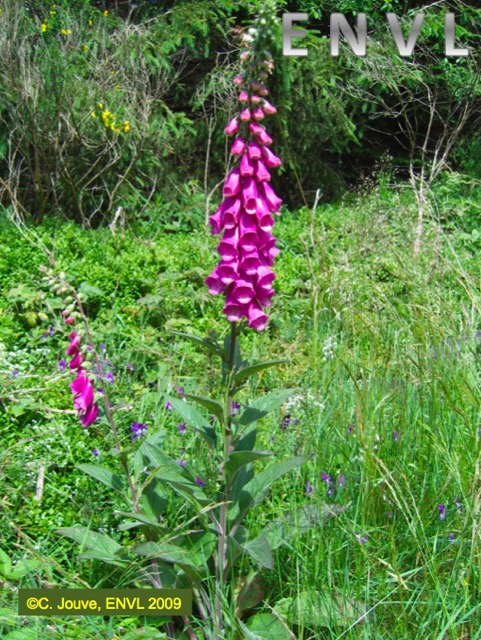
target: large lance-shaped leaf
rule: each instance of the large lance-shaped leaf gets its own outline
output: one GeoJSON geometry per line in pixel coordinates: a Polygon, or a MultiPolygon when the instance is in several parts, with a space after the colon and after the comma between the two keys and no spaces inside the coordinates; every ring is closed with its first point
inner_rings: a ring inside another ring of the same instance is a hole
{"type": "Polygon", "coordinates": [[[209,398],[202,397],[190,394],[185,394],[185,398],[192,400],[201,406],[205,408],[218,419],[221,424],[224,422],[224,409],[222,405],[218,402],[209,398]]]}
{"type": "Polygon", "coordinates": [[[193,335],[180,332],[171,331],[170,333],[182,337],[195,343],[203,346],[208,349],[211,353],[224,359],[224,353],[222,349],[219,344],[207,338],[201,338],[193,335]]]}
{"type": "Polygon", "coordinates": [[[149,517],[142,514],[138,514],[134,512],[129,512],[115,511],[116,515],[120,516],[134,520],[134,522],[129,522],[118,525],[118,529],[121,531],[125,531],[133,528],[138,526],[145,525],[151,526],[158,529],[162,529],[165,527],[159,523],[155,518],[149,517]]]}
{"type": "Polygon", "coordinates": [[[202,491],[187,474],[185,470],[157,447],[145,441],[141,446],[142,452],[151,467],[150,471],[155,474],[156,479],[162,480],[170,485],[174,491],[183,497],[189,500],[193,498],[201,504],[206,504],[208,500],[202,491]]]}
{"type": "Polygon", "coordinates": [[[57,530],[58,534],[71,539],[89,550],[78,557],[85,559],[98,559],[117,566],[125,566],[129,563],[119,558],[119,554],[123,551],[123,547],[114,540],[105,534],[101,533],[95,532],[85,527],[70,527],[57,530]]]}
{"type": "Polygon", "coordinates": [[[197,429],[204,437],[211,447],[215,446],[216,435],[215,430],[203,415],[194,408],[191,404],[170,396],[165,395],[166,400],[170,403],[177,413],[179,413],[184,420],[188,425],[197,429]]]}
{"type": "Polygon", "coordinates": [[[267,540],[264,536],[258,536],[253,540],[241,545],[235,539],[231,537],[230,540],[237,549],[246,553],[262,567],[270,569],[274,569],[274,563],[272,551],[267,540]]]}
{"type": "Polygon", "coordinates": [[[122,479],[110,470],[100,466],[88,463],[76,465],[77,468],[99,481],[108,487],[111,488],[120,493],[124,490],[124,484],[122,479]]]}
{"type": "Polygon", "coordinates": [[[362,619],[366,612],[366,608],[364,604],[342,595],[334,593],[331,589],[327,588],[322,591],[310,590],[301,592],[292,598],[285,598],[277,602],[274,609],[281,616],[286,618],[290,624],[314,628],[321,627],[333,628],[338,627],[345,628],[354,624],[362,619]]]}
{"type": "Polygon", "coordinates": [[[249,619],[246,625],[238,619],[238,624],[242,632],[244,640],[291,640],[295,637],[283,623],[274,614],[265,613],[263,614],[256,614],[249,619]]]}
{"type": "Polygon", "coordinates": [[[281,389],[269,393],[252,401],[242,414],[239,421],[241,425],[246,426],[264,417],[274,410],[280,407],[289,397],[295,393],[295,389],[281,389]]]}
{"type": "Polygon", "coordinates": [[[291,541],[295,537],[301,535],[313,528],[319,527],[322,524],[344,512],[349,507],[336,504],[314,504],[310,505],[305,505],[297,509],[291,511],[266,525],[259,534],[268,541],[271,548],[275,549],[286,543],[291,541]]]}
{"type": "Polygon", "coordinates": [[[250,509],[258,505],[266,496],[272,483],[276,480],[295,468],[303,464],[305,460],[305,456],[298,456],[285,461],[274,463],[259,473],[242,488],[241,487],[238,495],[232,495],[234,491],[231,491],[230,499],[233,500],[234,504],[229,511],[230,521],[234,524],[240,523],[250,509]]]}
{"type": "Polygon", "coordinates": [[[257,452],[251,451],[234,451],[229,454],[225,469],[228,481],[230,483],[242,467],[254,461],[274,455],[274,452],[270,451],[257,452]]]}
{"type": "Polygon", "coordinates": [[[275,361],[270,361],[262,363],[259,363],[241,368],[235,375],[234,380],[235,386],[239,386],[243,382],[251,376],[269,368],[282,364],[289,362],[286,360],[277,360],[275,361]]]}

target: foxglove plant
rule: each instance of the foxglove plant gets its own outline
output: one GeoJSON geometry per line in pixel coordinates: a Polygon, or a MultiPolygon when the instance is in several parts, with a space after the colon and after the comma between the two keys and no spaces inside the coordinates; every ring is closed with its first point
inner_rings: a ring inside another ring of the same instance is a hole
{"type": "MultiPolygon", "coordinates": [[[[270,169],[278,167],[281,161],[270,149],[272,139],[260,122],[276,110],[266,99],[268,93],[265,82],[273,67],[271,51],[274,44],[275,0],[266,0],[253,27],[243,36],[242,67],[234,82],[239,88],[240,113],[226,125],[226,135],[235,135],[231,154],[238,160],[224,183],[223,202],[210,219],[213,235],[222,234],[218,249],[221,259],[207,280],[210,293],[225,294],[224,312],[231,323],[222,347],[215,339],[179,334],[203,346],[222,362],[222,382],[218,399],[195,396],[176,386],[177,396],[164,394],[163,410],[167,416],[178,414],[177,431],[183,438],[191,433],[203,439],[208,449],[206,461],[199,455],[194,465],[180,457],[174,459],[165,454],[161,445],[165,433],[137,422],[132,422],[129,448],[121,448],[109,402],[104,395],[105,411],[117,445],[111,454],[123,465],[128,487],[110,469],[90,464],[79,467],[121,496],[123,510],[115,512],[128,519],[121,530],[139,528],[145,537],[142,543],[123,547],[105,534],[96,533],[96,539],[104,542],[97,557],[115,566],[122,566],[132,573],[132,565],[138,563],[153,586],[192,587],[202,626],[201,638],[212,640],[252,636],[242,620],[243,614],[254,606],[251,589],[261,569],[274,567],[273,550],[292,539],[297,523],[303,532],[341,513],[343,506],[318,504],[312,498],[313,486],[306,483],[306,493],[311,503],[284,514],[282,519],[267,524],[256,537],[250,537],[245,522],[247,514],[264,501],[273,482],[305,463],[302,456],[274,462],[258,473],[254,466],[273,455],[273,451],[259,451],[256,447],[257,421],[283,405],[293,393],[291,389],[276,390],[246,403],[236,396],[251,377],[281,362],[249,363],[241,358],[239,336],[244,324],[257,331],[264,330],[268,319],[264,309],[270,306],[273,293],[273,262],[278,251],[272,228],[282,202],[270,185],[270,169]],[[176,523],[173,531],[166,527],[162,514],[170,498],[169,492],[174,492],[190,504],[194,515],[184,523],[176,523]],[[249,557],[254,566],[240,591],[234,588],[237,561],[249,557]],[[207,465],[202,470],[190,471],[203,463],[207,465]]],[[[76,396],[75,403],[87,423],[93,413],[91,392],[85,381],[83,355],[78,331],[72,330],[67,354],[73,358],[69,366],[78,373],[72,387],[76,396]]],[[[84,357],[92,359],[101,376],[101,362],[95,350],[81,301],[74,289],[62,281],[61,286],[70,291],[73,305],[78,307],[78,318],[84,321],[87,342],[92,350],[84,357]]],[[[84,542],[90,533],[84,526],[59,531],[66,536],[84,542]]],[[[189,621],[184,617],[185,630],[191,640],[197,637],[189,621]]],[[[71,325],[78,319],[69,306],[66,322],[71,325]]],[[[180,637],[170,628],[168,637],[180,637]]]]}

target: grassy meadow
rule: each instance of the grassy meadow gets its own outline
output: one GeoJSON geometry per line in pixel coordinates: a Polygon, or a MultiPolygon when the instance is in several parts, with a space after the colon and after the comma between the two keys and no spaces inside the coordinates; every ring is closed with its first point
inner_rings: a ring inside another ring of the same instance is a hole
{"type": "MultiPolygon", "coordinates": [[[[295,389],[289,400],[259,423],[258,443],[281,460],[293,455],[305,455],[305,463],[277,481],[247,521],[254,536],[266,523],[304,505],[331,505],[338,515],[315,526],[290,521],[287,527],[301,531],[275,552],[273,568],[261,570],[240,613],[245,621],[253,611],[276,615],[286,638],[459,640],[481,638],[480,491],[480,360],[475,331],[480,327],[479,186],[457,174],[445,174],[433,196],[436,205],[424,226],[421,254],[412,257],[416,208],[411,189],[383,174],[334,204],[283,212],[275,227],[281,252],[276,260],[276,292],[265,332],[246,331],[241,338],[244,355],[252,361],[285,358],[286,363],[254,376],[237,399],[245,407],[253,396],[277,388],[295,389]]],[[[227,329],[220,300],[208,294],[203,280],[216,262],[215,241],[201,226],[175,232],[162,229],[152,212],[144,220],[113,234],[108,228],[84,231],[72,223],[49,219],[37,226],[15,226],[4,212],[0,224],[0,494],[1,498],[0,637],[15,640],[43,638],[188,638],[181,624],[174,623],[174,637],[161,619],[129,617],[18,617],[15,611],[18,587],[117,587],[143,584],[136,566],[116,567],[95,559],[79,559],[79,546],[56,532],[77,525],[105,533],[127,547],[135,542],[135,529],[120,530],[122,505],[112,492],[76,467],[97,460],[115,470],[119,462],[109,456],[111,437],[102,421],[84,430],[79,424],[70,393],[71,371],[62,367],[69,329],[62,323],[60,300],[42,280],[39,265],[48,264],[47,251],[72,284],[83,292],[93,338],[111,375],[105,385],[114,405],[121,442],[130,447],[131,422],[146,423],[149,434],[163,436],[163,449],[210,485],[215,477],[213,463],[194,429],[178,430],[179,414],[167,408],[163,394],[180,385],[188,393],[215,395],[219,368],[200,348],[171,332],[224,336],[227,329]]],[[[167,532],[191,515],[188,505],[172,492],[161,516],[167,532]]],[[[241,559],[232,589],[240,589],[251,568],[247,556],[241,559]]],[[[190,622],[198,639],[205,636],[196,612],[190,622]]]]}

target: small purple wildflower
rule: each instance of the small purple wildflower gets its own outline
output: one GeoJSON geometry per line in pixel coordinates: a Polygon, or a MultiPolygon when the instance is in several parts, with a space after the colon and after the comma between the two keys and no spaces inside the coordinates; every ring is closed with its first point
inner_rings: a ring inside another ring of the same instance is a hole
{"type": "Polygon", "coordinates": [[[291,419],[290,414],[286,414],[288,415],[285,415],[279,425],[281,430],[284,431],[286,430],[291,421],[291,419]]]}
{"type": "Polygon", "coordinates": [[[167,410],[171,411],[172,409],[172,404],[168,401],[167,400],[165,407],[167,410]]]}
{"type": "Polygon", "coordinates": [[[354,426],[352,425],[348,425],[347,430],[348,434],[350,434],[354,432],[354,426]]]}
{"type": "Polygon", "coordinates": [[[310,496],[314,493],[315,489],[313,485],[309,482],[311,481],[306,481],[305,486],[305,495],[310,496]]]}
{"type": "Polygon", "coordinates": [[[441,521],[445,520],[446,516],[446,508],[445,504],[439,504],[438,506],[439,512],[439,516],[441,521]]]}
{"type": "Polygon", "coordinates": [[[355,533],[356,537],[359,544],[366,544],[368,541],[368,536],[367,534],[355,533]]]}
{"type": "Polygon", "coordinates": [[[232,403],[231,415],[234,417],[238,414],[241,407],[242,406],[238,403],[234,401],[232,403]]]}
{"type": "Polygon", "coordinates": [[[455,499],[454,501],[459,511],[463,511],[464,509],[463,504],[462,506],[461,500],[458,495],[455,499]]]}
{"type": "Polygon", "coordinates": [[[106,345],[103,343],[102,342],[99,346],[100,350],[102,351],[106,351],[106,345]]]}
{"type": "Polygon", "coordinates": [[[146,433],[148,428],[147,425],[140,423],[134,421],[133,423],[132,421],[131,431],[133,432],[132,437],[132,442],[133,442],[138,438],[146,433]]]}
{"type": "Polygon", "coordinates": [[[340,473],[339,473],[337,477],[337,484],[340,488],[341,487],[345,486],[346,481],[346,477],[345,476],[341,476],[340,473]]]}
{"type": "Polygon", "coordinates": [[[92,450],[92,454],[93,456],[98,457],[100,454],[99,450],[95,448],[93,449],[92,450]]]}
{"type": "Polygon", "coordinates": [[[67,362],[64,360],[62,359],[58,361],[58,366],[60,372],[64,371],[67,365],[67,362]]]}
{"type": "Polygon", "coordinates": [[[46,333],[43,333],[40,339],[40,340],[44,340],[50,336],[49,332],[44,332],[46,333]]]}
{"type": "Polygon", "coordinates": [[[450,542],[451,541],[455,540],[455,535],[452,533],[451,533],[448,538],[449,538],[450,542]]]}
{"type": "Polygon", "coordinates": [[[332,485],[332,481],[329,475],[324,472],[321,472],[321,479],[327,483],[328,485],[332,485]]]}
{"type": "Polygon", "coordinates": [[[19,371],[16,369],[14,369],[12,373],[12,374],[14,378],[18,378],[19,374],[19,371]]]}
{"type": "Polygon", "coordinates": [[[185,396],[185,393],[183,387],[179,386],[175,386],[175,390],[179,395],[183,400],[185,396]]]}
{"type": "Polygon", "coordinates": [[[128,363],[127,362],[126,367],[129,371],[134,371],[134,367],[132,363],[128,363]]]}
{"type": "Polygon", "coordinates": [[[104,392],[102,388],[98,388],[97,391],[99,393],[102,395],[104,395],[104,392]]]}
{"type": "Polygon", "coordinates": [[[113,383],[114,381],[114,377],[112,373],[110,371],[105,374],[105,380],[110,383],[113,383]]]}
{"type": "Polygon", "coordinates": [[[183,468],[185,468],[188,461],[184,460],[177,459],[176,462],[178,464],[183,468]]]}
{"type": "Polygon", "coordinates": [[[200,487],[202,487],[206,485],[200,477],[196,477],[195,479],[195,483],[200,487]]]}
{"type": "Polygon", "coordinates": [[[181,435],[185,435],[187,428],[185,423],[178,423],[177,428],[179,432],[181,435]]]}
{"type": "Polygon", "coordinates": [[[88,344],[86,348],[88,352],[91,352],[92,351],[92,347],[89,345],[88,344]]]}
{"type": "Polygon", "coordinates": [[[396,431],[393,431],[393,438],[395,442],[398,442],[400,437],[400,432],[396,431]]]}
{"type": "Polygon", "coordinates": [[[49,327],[49,332],[50,336],[53,336],[55,333],[54,327],[52,326],[49,327]]]}

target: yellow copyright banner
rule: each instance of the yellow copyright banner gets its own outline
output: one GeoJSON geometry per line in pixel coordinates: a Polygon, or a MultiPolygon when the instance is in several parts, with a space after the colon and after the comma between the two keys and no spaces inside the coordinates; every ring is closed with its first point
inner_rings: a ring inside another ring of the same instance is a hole
{"type": "Polygon", "coordinates": [[[190,615],[192,611],[192,589],[18,589],[18,615],[27,616],[85,616],[98,615],[107,616],[130,615],[170,616],[179,615],[190,615]]]}

